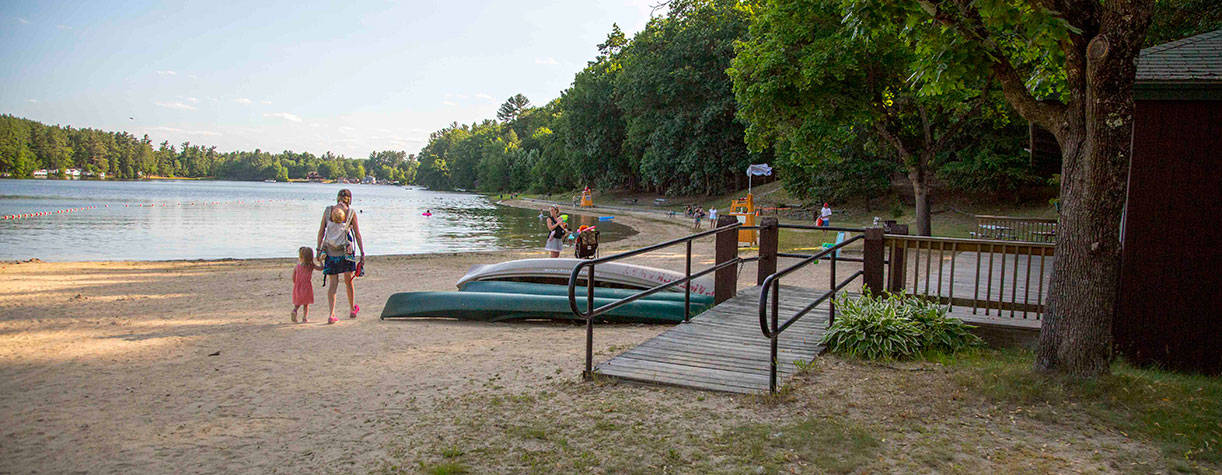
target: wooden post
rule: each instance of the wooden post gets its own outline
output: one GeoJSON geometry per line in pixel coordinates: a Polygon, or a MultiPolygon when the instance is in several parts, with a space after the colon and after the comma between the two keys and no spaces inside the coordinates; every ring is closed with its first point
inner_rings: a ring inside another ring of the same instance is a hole
{"type": "Polygon", "coordinates": [[[864,236],[863,269],[863,284],[862,289],[863,293],[868,289],[876,295],[884,290],[885,271],[884,262],[885,258],[884,229],[877,227],[865,229],[864,236]]]}
{"type": "Polygon", "coordinates": [[[777,257],[779,238],[779,230],[777,217],[765,217],[760,221],[763,227],[760,231],[759,248],[759,254],[757,278],[757,285],[762,285],[766,278],[776,272],[777,268],[777,257]]]}
{"type": "MultiPolygon", "coordinates": [[[[906,278],[906,262],[905,258],[907,250],[906,248],[895,248],[890,256],[889,268],[887,284],[887,290],[890,292],[898,292],[904,289],[906,278]]],[[[908,235],[907,225],[896,224],[884,229],[887,234],[908,235]]]]}
{"type": "MultiPolygon", "coordinates": [[[[731,298],[736,294],[737,282],[737,270],[733,265],[717,270],[714,274],[714,282],[715,304],[719,304],[731,298]]],[[[716,232],[715,251],[715,263],[720,264],[737,258],[738,238],[738,230],[716,232]]],[[[737,219],[732,216],[720,216],[716,224],[718,228],[732,225],[737,223],[737,219]]]]}

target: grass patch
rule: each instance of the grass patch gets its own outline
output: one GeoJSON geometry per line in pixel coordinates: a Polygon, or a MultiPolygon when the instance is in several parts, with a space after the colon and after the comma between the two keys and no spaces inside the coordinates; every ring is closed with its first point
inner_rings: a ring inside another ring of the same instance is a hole
{"type": "Polygon", "coordinates": [[[867,465],[874,457],[881,443],[871,432],[859,425],[839,419],[823,418],[808,418],[799,422],[785,425],[767,424],[748,424],[737,427],[723,433],[715,440],[725,454],[743,466],[757,465],[763,468],[765,473],[778,473],[784,468],[794,468],[801,472],[816,469],[833,473],[846,473],[867,465]]]}
{"type": "Polygon", "coordinates": [[[1140,368],[1121,362],[1114,364],[1112,375],[1089,380],[1039,374],[1032,371],[1034,355],[1029,351],[1007,350],[1003,351],[982,351],[954,360],[950,364],[971,369],[956,374],[956,382],[992,399],[1027,405],[1042,405],[1058,408],[1077,406],[1092,418],[1128,436],[1143,437],[1156,443],[1165,454],[1186,460],[1216,464],[1222,463],[1222,378],[1140,368]]]}
{"type": "Polygon", "coordinates": [[[444,463],[430,464],[421,464],[421,472],[431,475],[456,475],[470,473],[470,470],[465,466],[457,462],[442,462],[444,463]]]}

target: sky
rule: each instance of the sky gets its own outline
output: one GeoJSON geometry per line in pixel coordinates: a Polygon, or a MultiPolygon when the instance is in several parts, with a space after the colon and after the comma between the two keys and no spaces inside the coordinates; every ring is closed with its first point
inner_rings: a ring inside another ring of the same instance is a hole
{"type": "Polygon", "coordinates": [[[513,94],[522,93],[536,106],[555,100],[594,55],[614,22],[630,37],[646,25],[658,0],[472,1],[193,1],[189,2],[123,1],[64,2],[0,0],[0,112],[47,123],[147,135],[156,143],[216,145],[220,152],[238,150],[332,152],[358,158],[377,150],[420,151],[431,132],[455,122],[468,123],[494,118],[497,107],[513,94]]]}

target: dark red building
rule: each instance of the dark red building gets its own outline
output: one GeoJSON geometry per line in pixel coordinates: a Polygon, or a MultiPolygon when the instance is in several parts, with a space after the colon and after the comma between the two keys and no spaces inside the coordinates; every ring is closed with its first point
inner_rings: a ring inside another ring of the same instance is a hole
{"type": "Polygon", "coordinates": [[[1129,182],[1122,236],[1123,248],[1121,286],[1114,327],[1116,350],[1130,361],[1181,370],[1222,373],[1222,133],[1222,29],[1140,51],[1134,97],[1136,102],[1129,182]]]}

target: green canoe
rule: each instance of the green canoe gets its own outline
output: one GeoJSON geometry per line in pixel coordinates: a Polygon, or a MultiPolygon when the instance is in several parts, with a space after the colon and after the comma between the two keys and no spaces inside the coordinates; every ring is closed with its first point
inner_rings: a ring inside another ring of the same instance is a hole
{"type": "MultiPolygon", "coordinates": [[[[519,319],[553,319],[578,320],[571,312],[567,296],[512,293],[461,291],[436,291],[432,292],[405,292],[391,295],[383,309],[382,318],[438,317],[492,322],[519,319]]],[[[684,303],[680,301],[641,299],[618,307],[600,316],[599,321],[631,323],[680,323],[684,316],[684,303]]],[[[600,297],[597,290],[594,302],[595,307],[609,304],[618,299],[600,297]]],[[[705,305],[692,304],[690,312],[693,316],[705,309],[705,305]]],[[[586,302],[584,298],[578,300],[578,309],[584,311],[586,302]]]]}
{"type": "MultiPolygon", "coordinates": [[[[506,281],[472,281],[464,284],[459,290],[466,292],[491,292],[500,293],[568,296],[567,286],[561,285],[506,281]]],[[[641,291],[637,290],[595,287],[595,298],[621,299],[629,297],[641,291]]],[[[684,292],[662,291],[644,298],[650,300],[684,302],[684,292]]],[[[694,310],[698,305],[711,306],[714,297],[692,293],[690,300],[694,310]]],[[[576,296],[580,299],[585,299],[587,288],[579,285],[575,290],[576,296]]]]}

